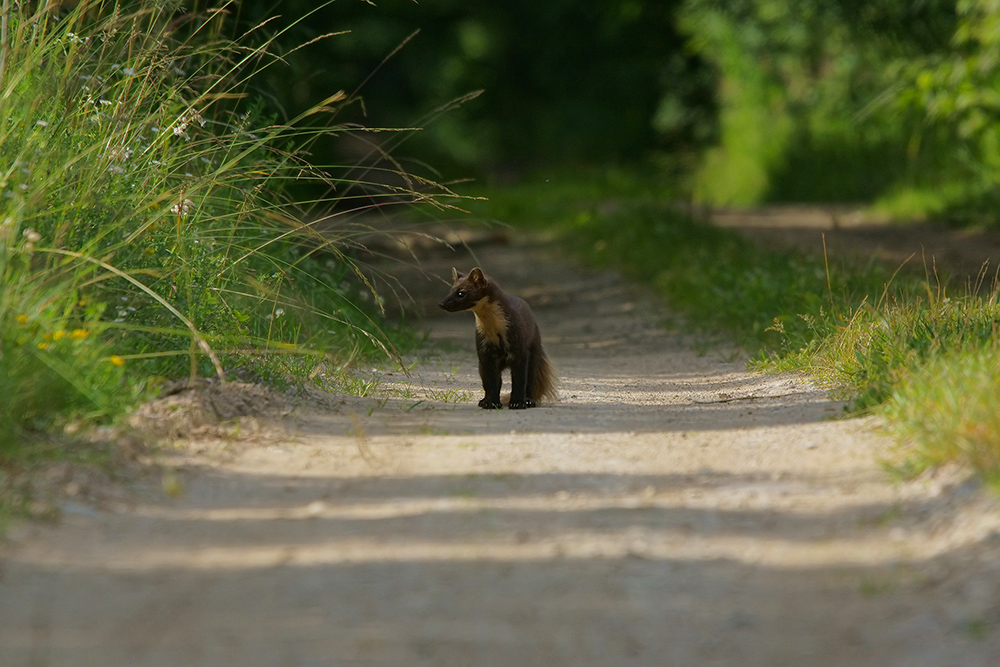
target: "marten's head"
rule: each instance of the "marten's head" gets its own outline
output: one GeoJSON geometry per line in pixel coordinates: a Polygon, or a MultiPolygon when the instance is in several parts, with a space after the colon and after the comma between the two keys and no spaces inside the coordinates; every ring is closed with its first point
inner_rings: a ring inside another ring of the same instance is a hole
{"type": "Polygon", "coordinates": [[[453,268],[453,284],[448,296],[438,305],[443,309],[450,312],[457,312],[471,309],[477,306],[481,300],[487,298],[490,284],[488,279],[479,268],[474,268],[467,274],[462,274],[453,268]]]}

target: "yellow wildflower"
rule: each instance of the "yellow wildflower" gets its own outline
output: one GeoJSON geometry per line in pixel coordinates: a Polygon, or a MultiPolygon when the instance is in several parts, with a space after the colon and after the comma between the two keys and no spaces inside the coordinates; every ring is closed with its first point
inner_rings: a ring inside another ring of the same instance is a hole
{"type": "Polygon", "coordinates": [[[44,342],[37,344],[38,349],[44,350],[48,349],[48,344],[44,342]]]}
{"type": "Polygon", "coordinates": [[[123,366],[125,363],[125,359],[117,355],[112,355],[109,360],[110,362],[116,366],[123,366]]]}
{"type": "Polygon", "coordinates": [[[75,329],[69,334],[71,339],[77,340],[81,340],[86,338],[89,336],[89,332],[87,330],[78,328],[79,329],[75,329]]]}
{"type": "Polygon", "coordinates": [[[66,335],[66,331],[64,330],[57,330],[59,331],[55,331],[52,335],[52,339],[57,341],[64,337],[66,335]]]}
{"type": "Polygon", "coordinates": [[[22,315],[18,315],[16,319],[19,324],[25,324],[28,322],[28,318],[26,315],[20,314],[22,315]]]}

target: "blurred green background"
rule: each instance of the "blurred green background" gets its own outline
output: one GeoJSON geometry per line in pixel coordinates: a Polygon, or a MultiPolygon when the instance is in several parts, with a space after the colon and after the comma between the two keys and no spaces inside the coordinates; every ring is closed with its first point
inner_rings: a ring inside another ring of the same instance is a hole
{"type": "MultiPolygon", "coordinates": [[[[363,103],[354,106],[352,120],[373,127],[420,127],[424,130],[407,138],[405,152],[429,160],[436,166],[483,175],[516,175],[535,168],[609,160],[631,162],[649,157],[654,151],[694,146],[709,140],[714,122],[714,79],[700,55],[690,50],[678,24],[679,2],[614,1],[610,2],[555,0],[544,3],[515,0],[504,2],[441,0],[429,3],[395,0],[373,4],[357,0],[332,2],[287,35],[286,44],[297,45],[328,31],[350,31],[293,53],[286,69],[272,71],[267,86],[288,116],[340,89],[351,92],[368,78],[361,90],[363,103]],[[443,114],[438,109],[476,90],[483,94],[443,114]],[[420,32],[383,65],[383,61],[415,31],[420,32]]],[[[277,10],[286,22],[313,8],[313,3],[293,0],[276,6],[268,2],[241,2],[243,24],[249,25],[277,10]]]]}
{"type": "MultiPolygon", "coordinates": [[[[421,131],[403,135],[368,135],[364,140],[384,143],[405,166],[433,165],[445,178],[472,177],[499,184],[545,171],[611,165],[662,178],[671,193],[718,205],[750,205],[774,201],[870,202],[899,217],[937,216],[958,221],[991,221],[1000,165],[1000,3],[990,0],[662,0],[438,1],[433,2],[340,0],[324,6],[281,38],[289,49],[329,32],[347,31],[288,54],[286,66],[270,70],[262,89],[280,116],[289,117],[338,90],[359,91],[361,98],[337,119],[374,127],[418,127],[421,131]],[[451,108],[450,103],[478,91],[483,93],[451,108]]],[[[239,3],[239,25],[246,28],[271,15],[283,15],[266,27],[272,31],[317,7],[303,0],[278,3],[250,0],[239,3]]],[[[318,148],[327,160],[347,163],[361,148],[335,139],[318,148]]]]}

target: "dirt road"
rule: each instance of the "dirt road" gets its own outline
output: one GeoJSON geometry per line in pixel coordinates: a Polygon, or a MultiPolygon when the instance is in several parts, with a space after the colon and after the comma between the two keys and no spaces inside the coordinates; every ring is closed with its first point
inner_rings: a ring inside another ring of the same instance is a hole
{"type": "MultiPolygon", "coordinates": [[[[431,339],[452,344],[441,357],[383,379],[388,394],[299,405],[285,423],[286,434],[244,442],[201,442],[164,453],[179,479],[164,492],[158,480],[134,483],[126,500],[98,504],[68,503],[58,526],[23,524],[11,531],[0,567],[0,666],[67,666],[372,665],[487,666],[728,665],[996,665],[1000,656],[1000,517],[992,500],[958,470],[896,483],[878,465],[892,450],[871,420],[837,419],[842,406],[798,377],[748,374],[739,355],[717,347],[697,354],[693,340],[665,330],[659,308],[610,274],[572,270],[537,244],[493,244],[477,249],[477,260],[507,288],[531,301],[562,379],[561,402],[529,411],[481,411],[472,342],[472,316],[433,312],[446,284],[408,275],[403,279],[427,308],[431,339]]],[[[441,278],[474,260],[437,254],[424,267],[441,278]]]]}

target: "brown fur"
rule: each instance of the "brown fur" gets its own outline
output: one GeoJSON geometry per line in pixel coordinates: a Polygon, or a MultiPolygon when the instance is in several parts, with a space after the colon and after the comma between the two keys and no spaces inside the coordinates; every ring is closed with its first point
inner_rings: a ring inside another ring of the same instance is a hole
{"type": "Polygon", "coordinates": [[[543,354],[539,360],[533,379],[535,388],[535,401],[547,400],[554,401],[558,400],[558,382],[555,368],[548,356],[543,354]]]}
{"type": "Polygon", "coordinates": [[[476,316],[476,343],[480,374],[486,395],[478,404],[484,408],[499,408],[502,370],[511,370],[511,395],[509,407],[515,409],[534,407],[542,399],[557,399],[555,370],[542,347],[539,329],[528,304],[521,299],[504,293],[497,283],[486,277],[479,268],[474,268],[466,276],[453,269],[453,285],[447,297],[441,302],[440,307],[451,312],[471,310],[476,316]]]}

